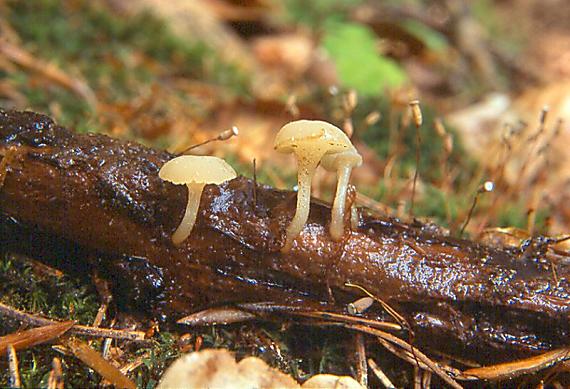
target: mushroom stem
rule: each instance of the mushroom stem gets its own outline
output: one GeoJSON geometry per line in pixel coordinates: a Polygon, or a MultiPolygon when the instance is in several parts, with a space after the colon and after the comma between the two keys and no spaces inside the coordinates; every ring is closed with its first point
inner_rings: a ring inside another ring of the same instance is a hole
{"type": "Polygon", "coordinates": [[[286,241],[281,251],[285,253],[291,249],[293,241],[300,233],[308,219],[310,206],[311,188],[311,181],[322,155],[312,155],[301,157],[298,162],[298,180],[297,203],[296,212],[292,220],[287,229],[286,241]]]}
{"type": "Polygon", "coordinates": [[[333,203],[332,214],[330,228],[330,233],[333,240],[337,241],[341,240],[344,233],[344,218],[346,203],[346,199],[349,181],[352,169],[351,165],[344,165],[346,166],[339,167],[337,171],[337,185],[335,197],[333,203]]]}
{"type": "Polygon", "coordinates": [[[190,235],[195,223],[200,202],[201,195],[205,184],[201,183],[187,183],[188,191],[188,200],[184,216],[179,226],[172,236],[172,240],[175,245],[179,245],[190,235]]]}

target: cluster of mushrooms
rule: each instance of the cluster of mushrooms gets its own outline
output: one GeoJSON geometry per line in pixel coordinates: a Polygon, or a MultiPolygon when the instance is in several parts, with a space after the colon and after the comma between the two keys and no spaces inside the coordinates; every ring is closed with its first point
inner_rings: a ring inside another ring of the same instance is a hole
{"type": "MultiPolygon", "coordinates": [[[[287,228],[286,241],[281,252],[288,252],[291,248],[294,240],[301,232],[308,219],[310,204],[311,182],[319,163],[328,171],[337,172],[337,187],[332,209],[330,233],[333,240],[338,241],[343,237],[347,191],[352,168],[362,165],[362,158],[343,131],[330,123],[314,120],[299,120],[287,124],[281,128],[277,134],[274,145],[275,150],[282,153],[294,153],[297,159],[298,171],[298,185],[296,213],[287,228]]],[[[185,184],[188,188],[188,197],[187,206],[182,221],[172,237],[173,244],[178,245],[185,241],[190,234],[195,223],[203,189],[206,184],[220,184],[236,177],[236,171],[223,160],[217,157],[184,155],[175,158],[164,164],[159,173],[160,178],[171,183],[181,185],[185,184]]]]}

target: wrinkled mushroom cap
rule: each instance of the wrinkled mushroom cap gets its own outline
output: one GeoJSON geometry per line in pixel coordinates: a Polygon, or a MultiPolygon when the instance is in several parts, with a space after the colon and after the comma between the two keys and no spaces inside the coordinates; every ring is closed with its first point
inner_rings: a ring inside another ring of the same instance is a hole
{"type": "Polygon", "coordinates": [[[220,184],[237,176],[235,170],[226,162],[219,158],[211,156],[201,156],[184,155],[175,158],[165,163],[159,171],[159,177],[164,180],[176,184],[188,184],[193,183],[216,184],[220,184]]]}
{"type": "Polygon", "coordinates": [[[284,153],[296,152],[299,148],[321,154],[336,153],[347,150],[353,146],[350,140],[342,130],[328,122],[316,120],[297,120],[289,123],[282,127],[275,138],[274,146],[275,150],[284,153]]]}

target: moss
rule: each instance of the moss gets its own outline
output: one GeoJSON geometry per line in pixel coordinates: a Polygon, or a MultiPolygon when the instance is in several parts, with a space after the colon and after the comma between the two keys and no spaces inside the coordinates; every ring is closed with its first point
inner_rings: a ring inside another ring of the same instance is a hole
{"type": "Polygon", "coordinates": [[[92,322],[98,310],[99,304],[95,289],[92,285],[86,284],[80,280],[66,276],[45,275],[39,272],[34,264],[21,257],[18,258],[5,253],[0,260],[0,290],[1,300],[19,309],[43,314],[56,319],[63,318],[70,320],[76,320],[80,323],[87,324],[92,322]]]}
{"type": "Polygon", "coordinates": [[[135,372],[134,379],[138,388],[154,388],[167,367],[180,355],[179,349],[177,343],[177,336],[173,334],[165,332],[160,334],[151,347],[138,350],[135,354],[137,356],[148,353],[148,357],[143,358],[143,364],[135,372]]]}
{"type": "MultiPolygon", "coordinates": [[[[99,99],[107,103],[114,103],[140,96],[141,90],[168,77],[181,77],[204,80],[226,87],[229,92],[244,93],[247,79],[236,67],[221,60],[220,56],[202,42],[190,42],[179,38],[172,33],[164,22],[147,12],[128,18],[114,14],[98,3],[82,0],[71,2],[63,2],[56,0],[40,0],[10,3],[8,21],[22,39],[23,47],[42,60],[53,63],[72,77],[84,78],[99,99]]],[[[30,108],[38,111],[49,112],[52,104],[58,104],[63,115],[57,118],[62,125],[76,125],[90,118],[93,113],[87,104],[70,91],[51,85],[37,85],[23,69],[13,73],[2,75],[15,83],[28,100],[30,108]]]]}
{"type": "MultiPolygon", "coordinates": [[[[36,265],[25,258],[4,253],[0,254],[0,300],[4,303],[19,309],[60,320],[76,320],[82,324],[91,324],[98,310],[99,304],[95,290],[91,285],[80,280],[65,276],[59,276],[48,274],[36,265]]],[[[54,351],[50,345],[41,345],[29,350],[18,351],[20,373],[24,387],[46,387],[52,361],[54,357],[62,358],[62,355],[54,351]]],[[[94,377],[88,374],[88,369],[71,357],[63,359],[65,370],[64,374],[66,383],[72,387],[83,387],[95,385],[94,377]]],[[[0,323],[2,329],[0,335],[11,333],[20,327],[19,323],[4,319],[0,323]]],[[[0,369],[0,386],[7,386],[8,380],[8,369],[0,369]]]]}
{"type": "MultiPolygon", "coordinates": [[[[525,212],[526,207],[523,200],[519,200],[519,201],[506,204],[506,206],[502,207],[497,216],[496,225],[499,227],[514,227],[522,229],[526,229],[528,224],[528,212],[525,212]]],[[[550,212],[550,210],[545,208],[540,208],[536,211],[534,230],[537,233],[545,233],[547,229],[547,224],[550,212]]]]}

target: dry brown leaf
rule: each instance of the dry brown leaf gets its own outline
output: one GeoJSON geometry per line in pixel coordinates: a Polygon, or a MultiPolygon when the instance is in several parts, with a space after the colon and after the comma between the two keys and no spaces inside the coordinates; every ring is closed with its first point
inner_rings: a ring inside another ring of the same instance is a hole
{"type": "Polygon", "coordinates": [[[308,37],[298,34],[282,34],[278,35],[262,36],[254,39],[252,43],[253,51],[260,63],[273,70],[284,72],[288,78],[295,79],[299,77],[309,69],[314,54],[315,46],[312,40],[308,37]]]}

